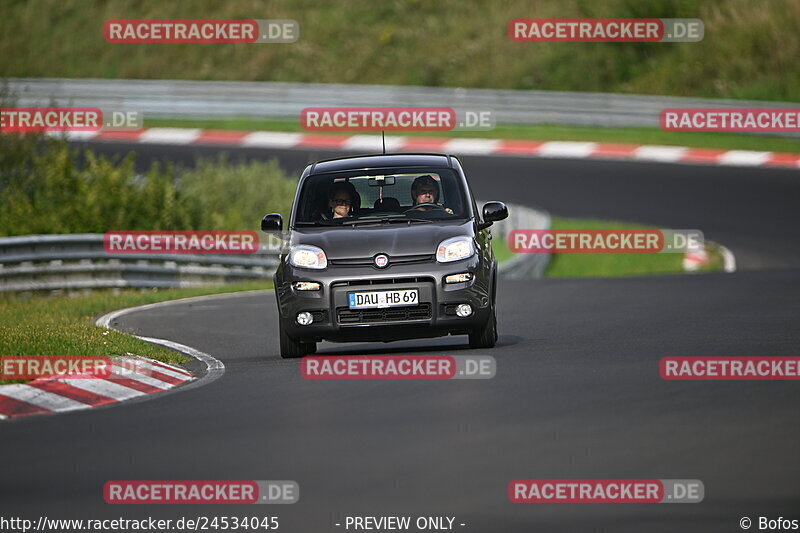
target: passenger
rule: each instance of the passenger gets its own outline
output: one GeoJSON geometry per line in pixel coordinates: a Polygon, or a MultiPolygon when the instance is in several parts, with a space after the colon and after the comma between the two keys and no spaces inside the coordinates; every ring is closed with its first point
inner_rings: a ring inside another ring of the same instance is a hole
{"type": "Polygon", "coordinates": [[[355,208],[354,203],[358,196],[354,186],[348,182],[336,182],[328,189],[328,212],[323,212],[323,219],[333,219],[344,218],[352,216],[355,208]]]}

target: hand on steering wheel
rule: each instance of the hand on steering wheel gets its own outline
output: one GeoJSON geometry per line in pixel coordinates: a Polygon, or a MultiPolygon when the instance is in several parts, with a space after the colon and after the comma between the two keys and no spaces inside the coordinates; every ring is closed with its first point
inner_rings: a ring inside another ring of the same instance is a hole
{"type": "Polygon", "coordinates": [[[440,210],[444,210],[444,207],[438,204],[434,203],[419,203],[404,211],[404,213],[407,213],[411,211],[426,207],[432,208],[440,210]]]}

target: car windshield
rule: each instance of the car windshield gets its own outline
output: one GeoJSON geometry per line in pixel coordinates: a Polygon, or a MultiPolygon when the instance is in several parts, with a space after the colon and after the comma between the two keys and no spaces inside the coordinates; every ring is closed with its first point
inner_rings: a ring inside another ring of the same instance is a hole
{"type": "Polygon", "coordinates": [[[415,169],[376,169],[312,175],[305,180],[296,209],[295,223],[299,225],[359,225],[397,223],[423,223],[435,220],[459,220],[467,217],[466,196],[461,181],[452,169],[415,169]]]}

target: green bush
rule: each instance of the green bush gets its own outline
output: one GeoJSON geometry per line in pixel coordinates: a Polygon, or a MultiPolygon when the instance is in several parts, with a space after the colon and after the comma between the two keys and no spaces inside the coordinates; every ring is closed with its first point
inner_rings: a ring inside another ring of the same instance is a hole
{"type": "Polygon", "coordinates": [[[276,162],[231,162],[223,157],[213,160],[200,160],[193,169],[155,164],[144,174],[136,175],[133,153],[118,162],[85,150],[80,155],[63,140],[40,136],[0,135],[0,235],[67,233],[101,233],[113,230],[255,230],[262,215],[268,212],[288,213],[296,184],[284,175],[276,162]]]}

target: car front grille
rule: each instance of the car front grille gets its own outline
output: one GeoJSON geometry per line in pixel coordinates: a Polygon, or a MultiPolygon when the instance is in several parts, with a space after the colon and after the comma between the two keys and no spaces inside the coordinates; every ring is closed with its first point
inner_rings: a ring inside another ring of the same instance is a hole
{"type": "Polygon", "coordinates": [[[336,308],[338,321],[341,325],[356,324],[386,323],[412,321],[421,320],[430,320],[432,308],[430,303],[423,303],[416,306],[393,307],[378,309],[350,309],[347,307],[340,307],[336,308]]]}
{"type": "Polygon", "coordinates": [[[336,281],[331,284],[333,288],[342,286],[353,287],[364,286],[387,285],[413,284],[424,283],[435,283],[434,278],[425,276],[426,277],[401,277],[397,278],[357,279],[336,281]]]}
{"type": "MultiPolygon", "coordinates": [[[[389,267],[393,265],[408,264],[412,264],[432,262],[435,258],[435,256],[431,254],[424,254],[420,255],[389,256],[389,267]]],[[[333,259],[329,260],[329,264],[336,266],[371,266],[375,268],[374,259],[373,257],[368,257],[364,258],[333,259]]]]}

